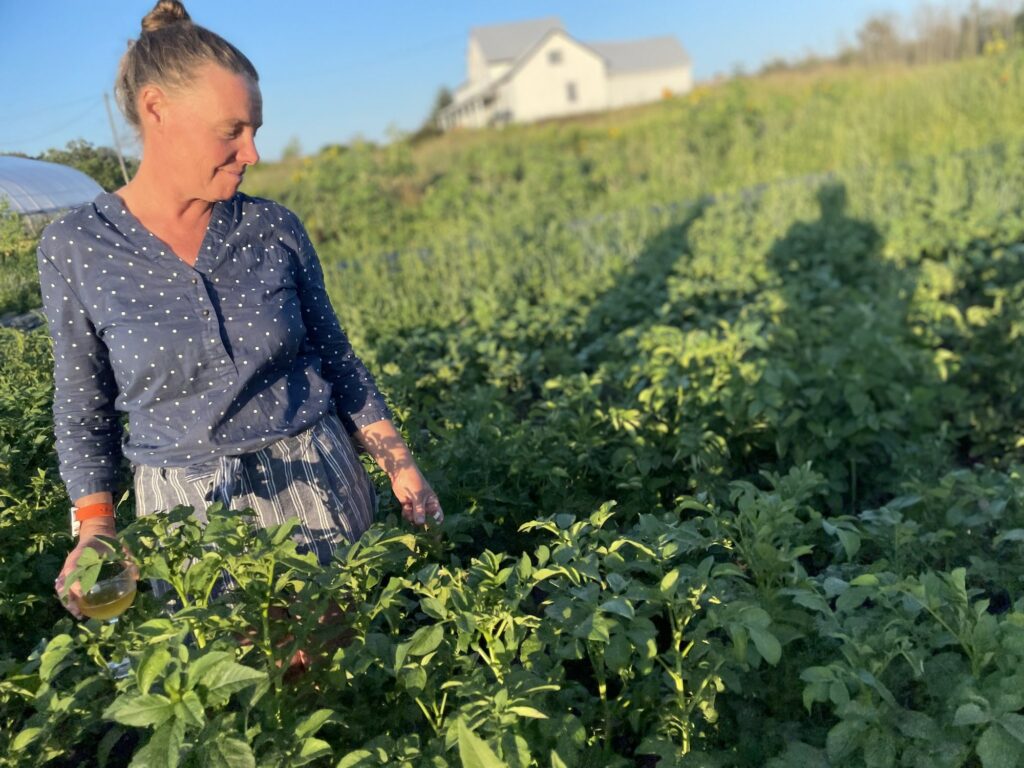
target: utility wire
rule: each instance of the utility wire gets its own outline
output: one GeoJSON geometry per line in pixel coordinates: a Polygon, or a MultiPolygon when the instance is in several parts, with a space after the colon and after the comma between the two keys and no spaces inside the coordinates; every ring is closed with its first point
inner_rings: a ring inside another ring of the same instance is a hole
{"type": "Polygon", "coordinates": [[[93,94],[59,104],[50,104],[31,111],[15,115],[5,114],[5,121],[15,122],[44,113],[54,111],[81,104],[87,101],[94,100],[98,98],[93,94]]]}
{"type": "Polygon", "coordinates": [[[0,146],[10,146],[14,144],[23,144],[27,141],[32,141],[38,138],[44,138],[64,129],[73,126],[94,111],[98,105],[99,97],[92,96],[93,101],[84,112],[80,113],[66,123],[62,123],[48,131],[37,132],[24,138],[12,139],[6,139],[0,142],[0,146]]]}

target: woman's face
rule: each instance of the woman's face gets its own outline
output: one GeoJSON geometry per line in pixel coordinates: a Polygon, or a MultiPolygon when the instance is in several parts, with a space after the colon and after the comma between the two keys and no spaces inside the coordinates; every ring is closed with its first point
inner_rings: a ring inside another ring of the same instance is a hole
{"type": "Polygon", "coordinates": [[[259,158],[254,141],[255,133],[262,123],[262,101],[258,86],[246,76],[233,73],[215,64],[202,66],[190,87],[164,94],[158,113],[144,111],[144,122],[150,118],[144,134],[145,148],[158,162],[162,177],[177,188],[177,192],[185,197],[213,201],[230,199],[238,189],[247,166],[255,164],[259,158]]]}

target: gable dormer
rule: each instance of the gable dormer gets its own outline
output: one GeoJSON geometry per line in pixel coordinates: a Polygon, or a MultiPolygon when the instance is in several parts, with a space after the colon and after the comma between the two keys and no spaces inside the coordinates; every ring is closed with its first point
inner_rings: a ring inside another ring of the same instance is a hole
{"type": "Polygon", "coordinates": [[[534,47],[551,31],[564,29],[560,19],[555,16],[540,19],[471,28],[467,51],[467,74],[469,83],[479,85],[497,80],[507,73],[519,58],[534,47]]]}

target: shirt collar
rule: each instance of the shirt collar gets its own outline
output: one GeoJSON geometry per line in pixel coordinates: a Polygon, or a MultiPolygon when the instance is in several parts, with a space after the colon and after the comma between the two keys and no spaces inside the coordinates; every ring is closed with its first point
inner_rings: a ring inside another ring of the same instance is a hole
{"type": "MultiPolygon", "coordinates": [[[[103,191],[93,199],[93,205],[98,215],[107,221],[124,236],[131,241],[131,227],[147,232],[149,231],[126,207],[120,197],[113,193],[103,191]]],[[[235,228],[241,217],[241,192],[236,192],[230,199],[215,201],[207,229],[219,240],[223,240],[235,228]]]]}

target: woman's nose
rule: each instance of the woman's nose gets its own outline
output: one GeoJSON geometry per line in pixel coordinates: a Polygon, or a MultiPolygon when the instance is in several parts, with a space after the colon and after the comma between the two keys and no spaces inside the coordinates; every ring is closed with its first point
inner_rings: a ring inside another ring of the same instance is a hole
{"type": "Polygon", "coordinates": [[[253,165],[257,163],[259,159],[259,154],[256,148],[254,136],[251,136],[243,140],[243,143],[238,153],[238,159],[242,162],[249,165],[253,165]]]}

